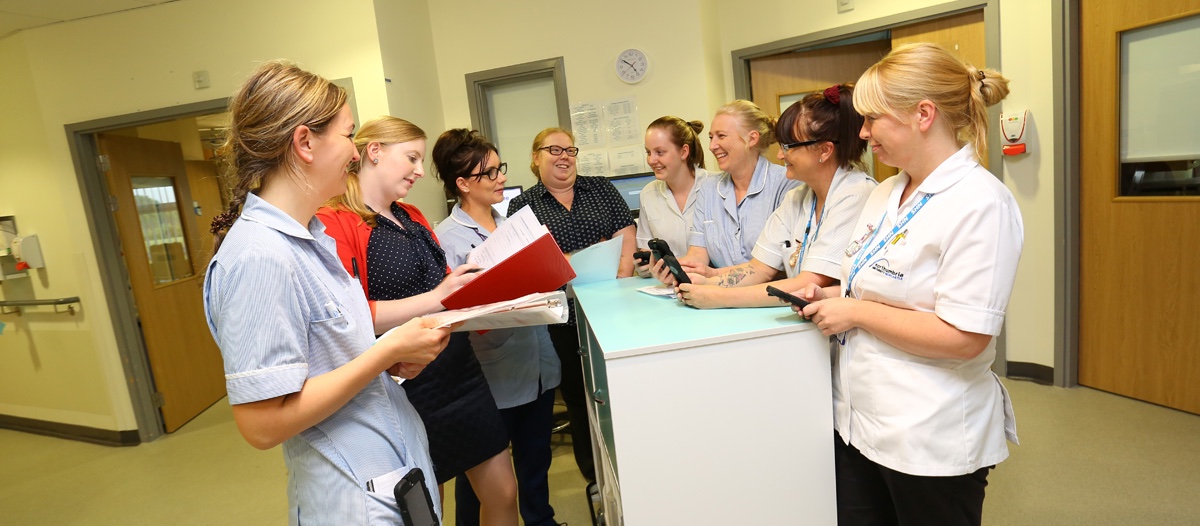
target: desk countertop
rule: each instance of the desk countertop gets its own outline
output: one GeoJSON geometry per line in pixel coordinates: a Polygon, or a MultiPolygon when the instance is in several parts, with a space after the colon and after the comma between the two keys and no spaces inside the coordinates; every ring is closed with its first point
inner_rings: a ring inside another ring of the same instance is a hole
{"type": "Polygon", "coordinates": [[[652,353],[692,346],[738,340],[815,328],[812,324],[800,318],[786,306],[762,308],[716,309],[701,310],[685,306],[673,297],[650,296],[636,289],[657,284],[654,280],[633,277],[593,283],[574,287],[574,293],[606,358],[611,359],[652,353]]]}

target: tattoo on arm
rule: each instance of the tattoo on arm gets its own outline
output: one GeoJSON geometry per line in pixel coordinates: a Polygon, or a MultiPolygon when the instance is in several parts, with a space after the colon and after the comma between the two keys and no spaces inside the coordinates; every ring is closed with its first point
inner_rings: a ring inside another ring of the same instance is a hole
{"type": "Polygon", "coordinates": [[[734,287],[746,278],[755,273],[753,267],[748,264],[739,265],[731,268],[721,276],[717,284],[722,287],[734,287]]]}

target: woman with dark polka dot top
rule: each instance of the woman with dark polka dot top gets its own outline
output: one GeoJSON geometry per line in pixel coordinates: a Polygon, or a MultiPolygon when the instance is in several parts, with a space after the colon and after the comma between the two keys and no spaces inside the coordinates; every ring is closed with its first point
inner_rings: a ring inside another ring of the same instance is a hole
{"type": "MultiPolygon", "coordinates": [[[[633,273],[633,254],[636,242],[636,227],[627,204],[613,185],[604,177],[577,176],[576,157],[578,153],[571,132],[558,128],[546,128],[534,138],[531,153],[531,169],[540,182],[510,201],[508,216],[529,205],[538,220],[548,228],[557,243],[567,256],[591,245],[619,236],[623,237],[618,277],[630,277],[633,273]]],[[[576,462],[585,479],[594,483],[595,476],[578,341],[572,306],[569,323],[547,326],[562,367],[560,392],[567,406],[576,462]]]]}
{"type": "MultiPolygon", "coordinates": [[[[333,200],[317,214],[326,226],[326,232],[337,241],[337,253],[347,271],[361,280],[379,333],[404,320],[442,310],[441,300],[475,276],[465,273],[475,265],[461,265],[449,273],[446,256],[422,213],[414,206],[398,202],[424,174],[425,134],[420,128],[402,119],[385,117],[366,122],[354,137],[361,159],[347,179],[347,194],[333,200]]],[[[481,524],[517,526],[516,484],[508,448],[507,432],[466,333],[455,332],[443,354],[402,385],[425,425],[437,484],[466,473],[481,500],[481,524]]]]}

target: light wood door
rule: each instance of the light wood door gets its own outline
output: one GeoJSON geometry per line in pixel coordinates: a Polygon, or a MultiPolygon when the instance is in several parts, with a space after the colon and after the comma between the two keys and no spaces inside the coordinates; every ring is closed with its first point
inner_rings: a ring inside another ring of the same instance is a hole
{"type": "MultiPolygon", "coordinates": [[[[824,89],[835,84],[854,83],[866,69],[886,55],[890,48],[889,42],[882,40],[834,47],[804,52],[788,53],[750,60],[752,100],[766,113],[777,119],[781,115],[780,98],[786,96],[807,93],[824,89]]],[[[875,160],[873,176],[880,181],[896,174],[897,170],[875,160]]],[[[773,145],[765,154],[770,159],[776,159],[779,145],[773,145]]]]}
{"type": "Polygon", "coordinates": [[[209,261],[214,254],[213,245],[213,235],[210,231],[210,226],[213,218],[224,210],[225,206],[222,197],[222,192],[215,163],[211,161],[185,160],[188,185],[193,201],[195,220],[199,241],[197,245],[198,253],[196,268],[201,269],[206,268],[209,261]]]}
{"type": "MultiPolygon", "coordinates": [[[[1194,267],[1196,246],[1200,239],[1200,199],[1184,197],[1135,198],[1118,196],[1119,144],[1119,31],[1137,28],[1189,13],[1200,13],[1200,0],[1160,0],[1149,2],[1083,0],[1080,5],[1081,37],[1080,289],[1079,382],[1084,385],[1194,413],[1200,413],[1200,325],[1193,320],[1200,307],[1200,278],[1194,267]]],[[[1196,53],[1195,49],[1179,51],[1196,53]]]]}
{"type": "MultiPolygon", "coordinates": [[[[891,41],[893,48],[910,43],[926,42],[936,44],[945,49],[962,61],[981,69],[986,67],[986,49],[984,15],[982,9],[967,12],[891,29],[891,41]]],[[[980,162],[984,167],[988,168],[988,156],[985,150],[981,155],[980,162]]]]}
{"type": "MultiPolygon", "coordinates": [[[[787,53],[750,60],[751,86],[753,101],[768,114],[778,118],[780,112],[780,96],[811,92],[834,84],[856,82],[864,71],[888,53],[893,47],[912,42],[930,42],[940,45],[961,59],[978,67],[985,66],[986,48],[983,10],[976,10],[890,29],[890,41],[884,40],[852,44],[796,53],[787,53]]],[[[896,168],[884,164],[873,158],[873,175],[879,182],[899,172],[896,168]]],[[[767,155],[773,159],[778,147],[773,145],[767,155]]],[[[986,168],[986,153],[982,162],[986,168]]]]}
{"type": "Polygon", "coordinates": [[[161,404],[161,412],[166,432],[173,432],[225,395],[222,361],[219,351],[208,330],[203,311],[202,294],[204,263],[194,208],[183,157],[178,143],[102,134],[98,136],[99,150],[108,160],[107,179],[109,190],[117,205],[114,215],[118,227],[122,253],[136,304],[139,324],[161,404]]]}

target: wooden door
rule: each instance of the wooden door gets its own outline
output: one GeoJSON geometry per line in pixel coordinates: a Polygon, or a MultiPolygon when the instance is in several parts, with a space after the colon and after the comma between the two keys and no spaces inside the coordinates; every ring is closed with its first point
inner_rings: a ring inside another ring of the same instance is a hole
{"type": "MultiPolygon", "coordinates": [[[[779,97],[822,89],[834,84],[855,82],[865,70],[884,56],[895,46],[916,42],[930,42],[940,45],[961,59],[978,67],[985,66],[986,47],[983,10],[976,10],[890,29],[890,39],[852,44],[796,53],[787,53],[750,60],[752,100],[768,114],[778,118],[780,111],[779,97]]],[[[896,168],[881,163],[877,158],[872,158],[873,175],[879,182],[899,172],[896,168]]],[[[773,146],[767,155],[773,159],[778,146],[773,146]]],[[[987,166],[986,153],[982,163],[987,166]]]]}
{"type": "Polygon", "coordinates": [[[136,304],[139,323],[161,405],[165,431],[173,432],[225,395],[222,357],[207,328],[202,305],[203,265],[197,223],[180,144],[118,135],[98,135],[98,148],[108,161],[106,176],[109,190],[117,206],[114,216],[118,227],[122,253],[136,304]]]}
{"type": "MultiPolygon", "coordinates": [[[[1084,385],[1194,413],[1200,413],[1200,325],[1192,319],[1200,309],[1200,279],[1193,263],[1197,243],[1200,239],[1200,197],[1122,197],[1118,196],[1119,140],[1120,31],[1131,30],[1189,14],[1200,14],[1200,0],[1160,0],[1153,2],[1085,0],[1080,4],[1081,38],[1080,272],[1079,381],[1084,385]]],[[[1182,49],[1178,52],[1196,54],[1194,49],[1182,49]]]]}
{"type": "MultiPolygon", "coordinates": [[[[766,113],[777,119],[781,115],[780,98],[822,90],[834,84],[855,82],[866,69],[886,55],[890,48],[888,41],[880,40],[803,52],[787,53],[750,60],[750,69],[752,100],[766,113]]],[[[882,164],[876,160],[873,164],[875,177],[880,181],[896,174],[897,170],[882,164]]],[[[764,154],[773,161],[777,158],[778,145],[774,145],[764,154]]]]}
{"type": "MultiPolygon", "coordinates": [[[[893,47],[911,43],[926,42],[936,44],[945,49],[962,61],[981,69],[986,67],[986,48],[984,14],[981,9],[967,12],[891,29],[891,42],[893,47]]],[[[988,169],[988,156],[985,150],[981,153],[980,164],[988,169]]],[[[997,126],[993,125],[991,129],[995,130],[997,126]]]]}
{"type": "Polygon", "coordinates": [[[194,219],[197,226],[198,241],[195,253],[197,253],[196,268],[201,269],[206,268],[209,261],[214,254],[213,245],[213,235],[210,231],[211,223],[214,217],[224,211],[225,205],[215,163],[207,160],[203,161],[190,160],[185,162],[188,185],[192,198],[192,204],[194,208],[194,219]]]}

